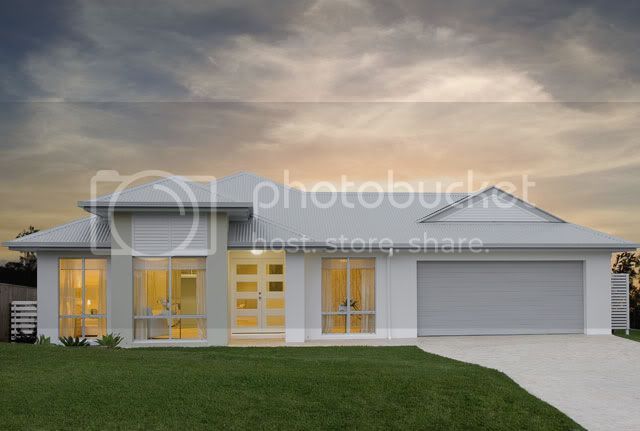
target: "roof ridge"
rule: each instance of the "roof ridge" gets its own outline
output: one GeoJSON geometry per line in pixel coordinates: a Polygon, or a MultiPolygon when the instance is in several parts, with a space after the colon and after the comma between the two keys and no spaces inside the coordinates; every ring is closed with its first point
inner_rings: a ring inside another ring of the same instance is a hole
{"type": "Polygon", "coordinates": [[[426,220],[449,209],[454,207],[455,205],[470,199],[483,193],[496,186],[491,186],[483,189],[477,192],[468,194],[453,202],[445,206],[435,210],[420,218],[415,223],[422,223],[426,220]]]}
{"type": "Polygon", "coordinates": [[[44,230],[39,231],[26,236],[25,236],[8,241],[6,242],[22,242],[28,238],[37,238],[43,235],[51,233],[75,224],[93,219],[100,218],[96,215],[91,215],[91,216],[78,219],[44,230]]]}
{"type": "Polygon", "coordinates": [[[97,197],[93,199],[89,199],[88,202],[92,201],[90,200],[106,199],[111,197],[117,193],[119,194],[131,192],[142,188],[161,183],[175,177],[180,177],[177,175],[169,177],[162,177],[157,180],[145,183],[118,191],[115,191],[109,194],[97,197]]]}
{"type": "MultiPolygon", "coordinates": [[[[189,180],[187,180],[188,183],[196,186],[208,192],[211,192],[211,190],[207,189],[207,187],[195,181],[189,180]]],[[[215,190],[214,194],[219,197],[223,198],[231,202],[240,202],[228,196],[217,192],[215,190]]]]}
{"type": "Polygon", "coordinates": [[[267,217],[260,215],[256,214],[252,214],[254,218],[259,219],[274,226],[287,230],[299,236],[303,236],[308,238],[313,241],[313,238],[301,232],[294,230],[293,228],[277,222],[267,217]]]}

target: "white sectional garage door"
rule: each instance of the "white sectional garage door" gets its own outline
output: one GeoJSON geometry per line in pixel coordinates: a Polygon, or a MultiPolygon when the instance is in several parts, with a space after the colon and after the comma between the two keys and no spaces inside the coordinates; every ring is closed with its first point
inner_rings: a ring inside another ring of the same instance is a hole
{"type": "Polygon", "coordinates": [[[584,313],[583,302],[583,271],[581,262],[535,262],[531,261],[511,262],[418,262],[418,335],[544,334],[549,333],[582,333],[584,313]]]}

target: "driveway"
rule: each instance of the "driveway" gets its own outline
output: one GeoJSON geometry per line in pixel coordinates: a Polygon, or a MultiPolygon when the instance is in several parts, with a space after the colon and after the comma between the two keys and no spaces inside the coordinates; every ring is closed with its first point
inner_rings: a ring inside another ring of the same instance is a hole
{"type": "Polygon", "coordinates": [[[522,336],[426,337],[418,339],[418,346],[428,352],[502,371],[532,394],[556,407],[589,430],[640,430],[640,416],[638,412],[638,396],[640,389],[640,343],[609,335],[601,336],[571,335],[552,335],[534,336],[522,336]]]}

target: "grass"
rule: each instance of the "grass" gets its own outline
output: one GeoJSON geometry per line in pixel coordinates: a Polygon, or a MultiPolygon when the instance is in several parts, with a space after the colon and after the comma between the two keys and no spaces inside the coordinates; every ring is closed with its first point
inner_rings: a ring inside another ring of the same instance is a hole
{"type": "Polygon", "coordinates": [[[624,330],[614,330],[613,333],[614,335],[625,338],[635,341],[640,342],[640,329],[631,329],[629,335],[626,335],[624,330]]]}
{"type": "Polygon", "coordinates": [[[131,349],[113,350],[87,347],[75,348],[6,344],[0,345],[0,403],[2,407],[0,426],[4,429],[276,429],[421,429],[564,430],[581,428],[561,412],[531,395],[500,372],[426,353],[414,347],[333,347],[269,348],[131,349]]]}

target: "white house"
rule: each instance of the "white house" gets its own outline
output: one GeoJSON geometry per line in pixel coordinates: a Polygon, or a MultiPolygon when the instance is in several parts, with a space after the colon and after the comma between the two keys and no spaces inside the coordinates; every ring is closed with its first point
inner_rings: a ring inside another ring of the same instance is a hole
{"type": "Polygon", "coordinates": [[[91,216],[5,243],[10,249],[36,251],[38,259],[38,331],[54,339],[66,335],[94,337],[111,332],[123,334],[127,345],[225,345],[235,338],[273,337],[295,342],[333,338],[404,338],[429,335],[490,334],[610,333],[610,253],[636,248],[636,244],[565,221],[494,187],[472,194],[401,194],[309,193],[281,185],[245,172],[203,184],[172,177],[79,203],[91,216]]]}

